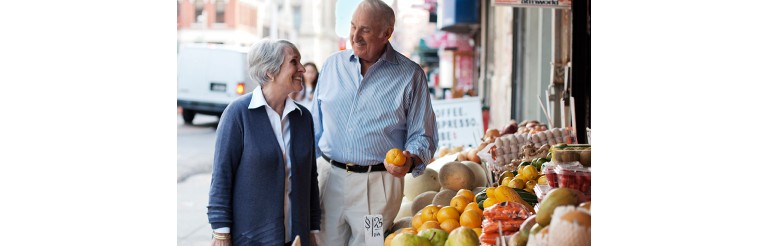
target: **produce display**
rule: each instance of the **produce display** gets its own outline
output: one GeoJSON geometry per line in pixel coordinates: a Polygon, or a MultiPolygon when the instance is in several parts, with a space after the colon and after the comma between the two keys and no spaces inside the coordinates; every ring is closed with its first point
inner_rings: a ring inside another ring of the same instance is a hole
{"type": "MultiPolygon", "coordinates": [[[[435,165],[428,165],[423,174],[416,178],[406,174],[404,185],[404,199],[394,224],[385,233],[385,245],[503,245],[591,245],[591,217],[590,213],[591,181],[591,145],[571,144],[571,130],[564,128],[549,129],[535,121],[524,121],[522,125],[512,121],[502,129],[488,129],[476,148],[442,147],[435,165]]],[[[402,152],[394,149],[387,156],[387,162],[397,163],[402,152]]]]}

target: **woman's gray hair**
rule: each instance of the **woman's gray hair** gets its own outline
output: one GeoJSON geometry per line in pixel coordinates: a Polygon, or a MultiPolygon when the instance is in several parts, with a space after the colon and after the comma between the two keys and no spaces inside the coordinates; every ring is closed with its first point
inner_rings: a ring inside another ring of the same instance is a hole
{"type": "Polygon", "coordinates": [[[388,5],[384,2],[380,0],[364,0],[358,4],[358,8],[365,6],[365,7],[369,8],[375,12],[379,17],[381,19],[385,20],[387,25],[389,25],[385,27],[390,27],[394,28],[395,22],[395,15],[393,9],[388,5]]]}
{"type": "Polygon", "coordinates": [[[299,51],[294,44],[286,40],[262,39],[251,45],[248,55],[248,73],[251,79],[263,86],[266,82],[270,81],[270,76],[274,76],[278,74],[284,58],[285,52],[285,48],[291,48],[296,51],[299,51]]]}

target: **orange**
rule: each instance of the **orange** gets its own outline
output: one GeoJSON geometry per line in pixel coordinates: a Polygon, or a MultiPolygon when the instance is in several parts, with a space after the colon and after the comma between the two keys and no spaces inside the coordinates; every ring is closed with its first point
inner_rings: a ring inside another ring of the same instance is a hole
{"type": "Polygon", "coordinates": [[[481,213],[481,215],[483,210],[479,208],[479,205],[475,202],[471,202],[469,203],[468,203],[466,207],[465,207],[463,212],[465,212],[469,210],[474,210],[481,213]]]}
{"type": "MultiPolygon", "coordinates": [[[[432,228],[441,229],[440,225],[441,224],[436,221],[427,221],[423,223],[418,230],[420,232],[426,229],[432,228]]],[[[414,234],[416,234],[415,232],[414,234]]]]}
{"type": "Polygon", "coordinates": [[[398,235],[395,233],[391,233],[391,234],[387,236],[384,242],[384,246],[390,246],[391,242],[394,237],[394,236],[398,235]]]}
{"type": "Polygon", "coordinates": [[[414,235],[418,233],[415,228],[410,227],[409,228],[405,228],[402,230],[401,230],[400,234],[405,233],[410,234],[414,234],[414,235]]]}
{"type": "Polygon", "coordinates": [[[461,189],[457,192],[457,196],[462,196],[466,198],[468,202],[473,201],[474,201],[475,197],[475,196],[472,192],[472,191],[465,189],[461,189]]]}
{"type": "Polygon", "coordinates": [[[417,213],[417,214],[413,216],[411,221],[412,223],[412,227],[415,228],[419,228],[423,223],[421,215],[421,213],[417,213]]]}
{"type": "Polygon", "coordinates": [[[461,214],[460,219],[460,225],[463,226],[471,228],[479,228],[481,227],[482,219],[482,213],[476,210],[469,210],[461,214]]]}
{"type": "Polygon", "coordinates": [[[423,208],[421,211],[422,222],[424,223],[428,221],[437,221],[437,214],[439,210],[440,209],[436,206],[432,204],[430,204],[423,208]]]}
{"type": "Polygon", "coordinates": [[[458,220],[460,215],[459,211],[455,208],[451,206],[448,206],[441,208],[438,212],[436,216],[438,222],[442,223],[447,220],[450,219],[454,219],[458,220]]]}
{"type": "Polygon", "coordinates": [[[468,204],[468,200],[463,196],[460,195],[456,195],[456,196],[452,198],[449,205],[457,209],[459,213],[462,213],[467,205],[468,204]]]}
{"type": "Polygon", "coordinates": [[[389,163],[392,164],[396,166],[402,166],[404,165],[406,161],[406,157],[403,153],[403,151],[397,148],[393,148],[387,152],[385,160],[389,163]]]}
{"type": "Polygon", "coordinates": [[[456,228],[460,227],[460,226],[459,222],[455,219],[448,219],[446,220],[440,224],[440,228],[445,231],[449,233],[456,228]]]}

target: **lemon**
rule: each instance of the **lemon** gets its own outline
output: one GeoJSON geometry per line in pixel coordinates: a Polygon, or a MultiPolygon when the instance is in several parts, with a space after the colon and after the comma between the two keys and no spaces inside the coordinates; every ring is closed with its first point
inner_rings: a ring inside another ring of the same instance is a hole
{"type": "Polygon", "coordinates": [[[543,185],[547,185],[548,183],[547,179],[545,175],[543,175],[539,177],[537,181],[539,183],[537,184],[543,185]]]}
{"type": "Polygon", "coordinates": [[[525,188],[526,181],[519,179],[515,178],[510,181],[508,186],[512,188],[523,189],[525,188]]]}

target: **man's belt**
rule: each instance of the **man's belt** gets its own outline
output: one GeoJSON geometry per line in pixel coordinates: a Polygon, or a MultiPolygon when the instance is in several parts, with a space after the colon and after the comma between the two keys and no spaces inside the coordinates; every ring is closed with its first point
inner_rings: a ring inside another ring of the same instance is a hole
{"type": "MultiPolygon", "coordinates": [[[[324,154],[322,154],[322,157],[327,161],[331,163],[332,165],[342,169],[344,169],[349,172],[361,173],[365,173],[369,171],[369,166],[362,166],[349,163],[342,163],[331,159],[324,154]]],[[[379,163],[372,166],[370,166],[370,171],[386,171],[386,169],[383,163],[379,163]]]]}

